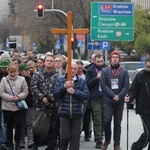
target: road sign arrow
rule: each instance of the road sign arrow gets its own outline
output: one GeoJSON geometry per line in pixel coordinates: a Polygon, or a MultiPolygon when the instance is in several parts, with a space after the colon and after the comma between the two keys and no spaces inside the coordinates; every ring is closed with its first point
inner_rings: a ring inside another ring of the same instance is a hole
{"type": "Polygon", "coordinates": [[[93,18],[97,18],[98,17],[94,15],[93,18]]]}

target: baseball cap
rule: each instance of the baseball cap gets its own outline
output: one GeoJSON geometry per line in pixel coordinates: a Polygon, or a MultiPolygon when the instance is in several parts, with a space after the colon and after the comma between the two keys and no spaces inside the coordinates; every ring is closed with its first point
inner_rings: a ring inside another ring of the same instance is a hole
{"type": "Polygon", "coordinates": [[[26,70],[30,68],[26,63],[22,63],[19,68],[19,71],[26,70]]]}
{"type": "Polygon", "coordinates": [[[6,59],[2,59],[1,61],[0,59],[0,68],[7,68],[10,62],[8,62],[10,61],[6,59]]]}

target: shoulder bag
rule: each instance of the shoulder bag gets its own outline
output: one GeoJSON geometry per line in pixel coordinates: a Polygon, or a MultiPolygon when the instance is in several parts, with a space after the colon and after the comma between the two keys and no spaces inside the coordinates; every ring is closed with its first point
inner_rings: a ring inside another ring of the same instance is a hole
{"type": "Polygon", "coordinates": [[[45,110],[43,109],[38,109],[40,110],[36,110],[35,117],[35,118],[32,125],[33,127],[33,131],[32,129],[33,134],[38,135],[48,135],[50,124],[51,115],[45,110]]]}

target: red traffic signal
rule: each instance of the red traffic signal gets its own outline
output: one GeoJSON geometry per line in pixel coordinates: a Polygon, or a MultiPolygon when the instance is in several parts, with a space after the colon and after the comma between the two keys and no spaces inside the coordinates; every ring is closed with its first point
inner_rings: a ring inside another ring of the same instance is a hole
{"type": "Polygon", "coordinates": [[[37,17],[39,18],[43,18],[44,16],[44,4],[42,3],[37,3],[37,17]]]}

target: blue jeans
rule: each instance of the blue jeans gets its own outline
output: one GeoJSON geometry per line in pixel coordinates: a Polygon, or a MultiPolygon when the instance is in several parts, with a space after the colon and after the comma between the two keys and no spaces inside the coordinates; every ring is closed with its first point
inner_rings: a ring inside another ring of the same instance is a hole
{"type": "Polygon", "coordinates": [[[0,147],[1,147],[5,146],[7,141],[6,137],[6,133],[4,123],[3,112],[0,108],[0,147]]]}

